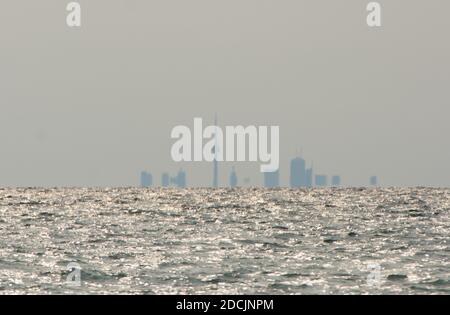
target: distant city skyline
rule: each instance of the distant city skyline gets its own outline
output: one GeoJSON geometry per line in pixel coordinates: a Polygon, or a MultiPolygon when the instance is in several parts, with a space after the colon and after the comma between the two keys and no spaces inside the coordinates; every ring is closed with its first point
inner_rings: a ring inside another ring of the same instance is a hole
{"type": "MultiPolygon", "coordinates": [[[[342,175],[342,186],[367,186],[370,176],[377,176],[379,186],[419,186],[450,187],[449,104],[450,44],[448,40],[450,1],[396,0],[383,2],[382,28],[369,28],[366,22],[366,3],[359,0],[337,1],[289,1],[279,4],[269,1],[211,1],[205,0],[141,1],[79,0],[84,12],[81,29],[67,28],[65,3],[54,1],[2,1],[0,75],[0,187],[118,187],[139,185],[139,172],[146,170],[153,174],[153,185],[160,183],[163,171],[175,177],[181,167],[187,174],[187,185],[198,187],[212,186],[212,163],[176,163],[171,160],[170,150],[173,143],[170,134],[174,126],[191,124],[195,116],[212,125],[217,112],[219,126],[280,126],[279,185],[289,185],[290,163],[301,146],[308,170],[314,161],[314,175],[326,175],[329,186],[334,175],[342,175]]],[[[257,163],[227,163],[220,164],[217,179],[223,186],[228,183],[231,168],[235,165],[240,185],[260,185],[265,181],[257,163]]]]}
{"type": "MultiPolygon", "coordinates": [[[[291,159],[289,172],[290,176],[289,183],[284,184],[279,181],[280,170],[272,172],[263,173],[263,177],[260,183],[256,183],[252,186],[256,187],[275,188],[280,187],[301,188],[324,187],[339,187],[344,186],[349,187],[349,185],[342,185],[342,175],[337,175],[315,174],[312,162],[309,168],[306,167],[307,163],[302,157],[298,156],[291,159]]],[[[215,160],[212,163],[213,167],[212,174],[213,179],[212,183],[209,187],[215,188],[224,187],[228,187],[233,188],[245,186],[245,182],[249,180],[248,178],[243,180],[239,184],[239,176],[234,165],[229,173],[228,182],[221,183],[218,178],[220,163],[215,160]]],[[[184,188],[187,187],[200,187],[187,184],[187,178],[188,174],[184,171],[180,170],[177,176],[172,178],[166,172],[162,173],[161,185],[156,184],[155,187],[169,187],[172,183],[176,187],[184,188]]],[[[140,186],[145,188],[152,187],[152,174],[146,171],[142,171],[140,178],[140,186]]],[[[367,183],[358,187],[364,186],[368,187],[379,186],[378,176],[373,175],[368,178],[367,183]]]]}

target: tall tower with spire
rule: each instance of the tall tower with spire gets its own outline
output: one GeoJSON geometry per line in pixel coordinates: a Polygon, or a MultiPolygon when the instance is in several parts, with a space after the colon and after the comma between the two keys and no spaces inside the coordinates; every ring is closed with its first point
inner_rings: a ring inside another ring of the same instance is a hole
{"type": "Polygon", "coordinates": [[[217,126],[218,128],[217,121],[217,114],[215,114],[214,124],[216,128],[215,137],[214,153],[213,168],[213,186],[214,188],[218,188],[218,166],[217,155],[220,149],[219,147],[218,149],[217,134],[217,126]]]}

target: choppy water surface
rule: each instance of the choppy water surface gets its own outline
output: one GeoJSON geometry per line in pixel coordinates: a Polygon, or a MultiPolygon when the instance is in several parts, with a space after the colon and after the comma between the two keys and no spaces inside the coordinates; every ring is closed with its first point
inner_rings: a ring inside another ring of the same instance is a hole
{"type": "Polygon", "coordinates": [[[221,190],[203,189],[182,190],[110,189],[0,189],[0,294],[27,293],[60,294],[64,293],[199,294],[343,294],[450,293],[450,189],[412,189],[352,189],[276,190],[254,189],[221,190]],[[81,266],[81,286],[71,286],[66,280],[68,274],[67,265],[73,261],[81,266]]]}

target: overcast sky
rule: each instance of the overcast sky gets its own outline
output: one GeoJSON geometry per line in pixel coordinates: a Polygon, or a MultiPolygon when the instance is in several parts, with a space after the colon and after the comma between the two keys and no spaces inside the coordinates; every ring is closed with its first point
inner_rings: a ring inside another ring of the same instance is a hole
{"type": "MultiPolygon", "coordinates": [[[[357,0],[110,0],[82,1],[82,27],[78,31],[66,27],[66,0],[2,0],[0,6],[0,186],[122,186],[139,184],[139,171],[150,170],[158,183],[163,170],[174,173],[182,166],[187,172],[189,185],[206,185],[211,183],[212,165],[207,163],[177,164],[170,158],[171,128],[182,123],[191,127],[195,116],[212,123],[216,112],[221,125],[280,125],[281,162],[280,169],[283,184],[288,184],[289,160],[301,151],[308,163],[314,162],[315,173],[340,174],[344,185],[366,185],[370,175],[379,175],[381,185],[399,185],[450,186],[450,17],[450,0],[408,0],[382,1],[382,28],[372,29],[366,25],[366,6],[369,1],[357,0]]],[[[250,176],[250,184],[260,184],[259,163],[223,163],[221,167],[221,184],[226,184],[230,167],[235,164],[240,181],[250,176]]]]}

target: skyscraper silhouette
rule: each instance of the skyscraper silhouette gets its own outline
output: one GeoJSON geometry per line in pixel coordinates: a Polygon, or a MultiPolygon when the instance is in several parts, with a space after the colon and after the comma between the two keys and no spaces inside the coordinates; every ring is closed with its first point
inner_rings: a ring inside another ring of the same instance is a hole
{"type": "Polygon", "coordinates": [[[291,160],[290,177],[290,186],[293,188],[303,187],[306,186],[306,177],[305,160],[302,158],[298,157],[291,160]]]}
{"type": "Polygon", "coordinates": [[[181,188],[185,188],[186,186],[186,173],[182,170],[180,170],[175,178],[174,182],[177,187],[181,188]]]}
{"type": "Polygon", "coordinates": [[[264,186],[267,188],[272,188],[279,187],[279,170],[275,171],[277,172],[265,172],[264,175],[264,186]]]}
{"type": "Polygon", "coordinates": [[[315,178],[315,185],[319,187],[323,187],[327,186],[327,176],[325,175],[316,175],[315,178]]]}
{"type": "Polygon", "coordinates": [[[163,173],[161,179],[161,183],[162,187],[168,187],[170,184],[170,178],[168,173],[163,173]]]}
{"type": "Polygon", "coordinates": [[[338,175],[334,175],[333,177],[332,175],[331,185],[335,187],[337,187],[341,185],[341,177],[338,175]]]}
{"type": "Polygon", "coordinates": [[[145,172],[147,171],[143,171],[142,170],[140,179],[141,185],[141,187],[145,188],[150,187],[152,186],[153,182],[153,178],[151,174],[152,173],[145,172]]]}
{"type": "Polygon", "coordinates": [[[371,186],[377,186],[378,184],[378,180],[377,176],[371,176],[369,180],[371,186]]]}
{"type": "Polygon", "coordinates": [[[235,188],[233,187],[237,187],[238,181],[237,175],[235,171],[235,168],[233,167],[231,172],[230,175],[230,187],[235,188]]]}
{"type": "Polygon", "coordinates": [[[216,127],[215,140],[214,151],[213,170],[213,186],[214,188],[218,188],[218,166],[217,155],[220,149],[218,146],[217,137],[217,115],[215,115],[215,119],[214,124],[216,127]]]}
{"type": "Polygon", "coordinates": [[[306,187],[312,187],[313,185],[313,166],[311,166],[311,168],[306,169],[306,187]]]}

